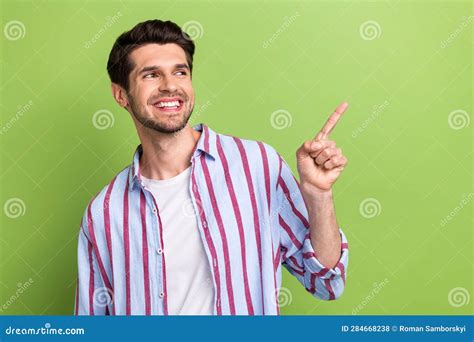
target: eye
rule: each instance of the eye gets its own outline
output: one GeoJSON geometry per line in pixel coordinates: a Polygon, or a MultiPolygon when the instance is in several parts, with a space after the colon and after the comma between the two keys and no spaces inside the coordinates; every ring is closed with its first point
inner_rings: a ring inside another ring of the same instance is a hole
{"type": "Polygon", "coordinates": [[[179,71],[177,71],[176,74],[183,75],[187,75],[187,72],[183,70],[179,71]]]}
{"type": "Polygon", "coordinates": [[[152,78],[153,76],[153,79],[156,75],[156,73],[152,72],[153,73],[148,73],[143,76],[143,78],[152,78]]]}

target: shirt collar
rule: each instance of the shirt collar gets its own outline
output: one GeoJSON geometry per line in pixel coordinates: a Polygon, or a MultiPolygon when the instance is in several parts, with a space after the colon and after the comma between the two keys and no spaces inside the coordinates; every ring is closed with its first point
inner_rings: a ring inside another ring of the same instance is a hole
{"type": "MultiPolygon", "coordinates": [[[[198,124],[192,127],[194,130],[202,132],[202,133],[196,145],[196,147],[191,158],[192,161],[203,152],[210,156],[213,160],[217,156],[216,141],[217,134],[214,131],[204,124],[198,124]]],[[[143,151],[142,145],[140,143],[137,147],[134,153],[132,163],[130,166],[129,179],[129,186],[131,190],[135,184],[141,184],[140,177],[140,166],[139,162],[142,155],[143,151]]]]}

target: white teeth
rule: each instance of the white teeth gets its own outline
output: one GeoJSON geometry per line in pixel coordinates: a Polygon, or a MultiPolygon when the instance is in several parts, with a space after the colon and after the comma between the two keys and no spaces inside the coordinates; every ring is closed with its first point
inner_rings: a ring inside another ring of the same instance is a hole
{"type": "Polygon", "coordinates": [[[160,102],[158,103],[158,107],[178,107],[179,105],[179,101],[170,101],[168,102],[160,102]]]}

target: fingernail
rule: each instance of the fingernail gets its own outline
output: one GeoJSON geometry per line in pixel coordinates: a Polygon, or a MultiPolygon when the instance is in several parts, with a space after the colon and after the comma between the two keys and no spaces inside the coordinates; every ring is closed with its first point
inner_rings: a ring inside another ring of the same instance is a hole
{"type": "Polygon", "coordinates": [[[348,105],[348,103],[346,102],[344,102],[338,106],[335,111],[338,113],[342,113],[343,112],[347,109],[348,105]]]}

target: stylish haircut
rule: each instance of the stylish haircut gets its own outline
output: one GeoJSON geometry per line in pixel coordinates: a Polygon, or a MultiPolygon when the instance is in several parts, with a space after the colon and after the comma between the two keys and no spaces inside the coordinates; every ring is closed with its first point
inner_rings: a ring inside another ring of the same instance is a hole
{"type": "Polygon", "coordinates": [[[116,40],[109,55],[107,66],[107,71],[112,82],[122,86],[127,92],[129,89],[129,76],[134,67],[133,63],[129,57],[132,52],[139,47],[151,43],[161,44],[173,43],[178,45],[184,50],[191,74],[192,72],[193,58],[195,46],[192,40],[178,25],[171,21],[164,21],[155,19],[142,22],[138,24],[130,30],[123,33],[116,40]]]}

